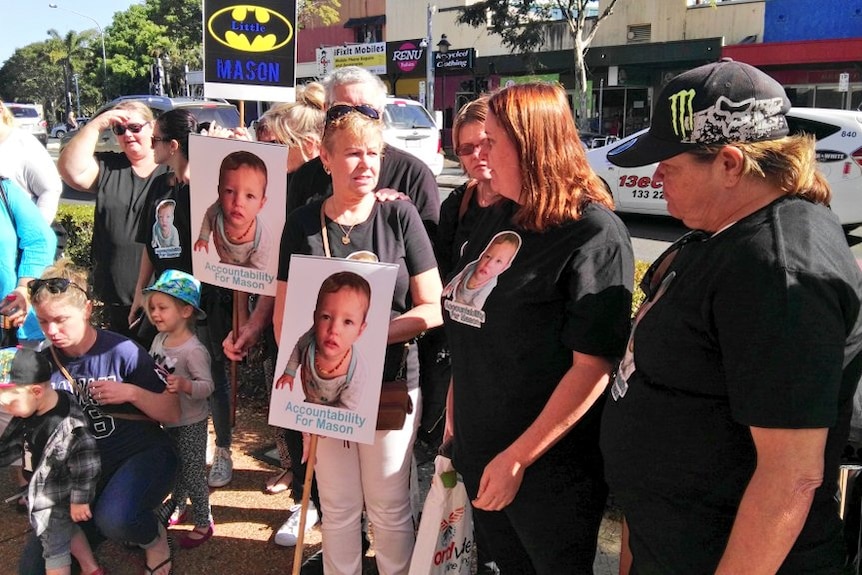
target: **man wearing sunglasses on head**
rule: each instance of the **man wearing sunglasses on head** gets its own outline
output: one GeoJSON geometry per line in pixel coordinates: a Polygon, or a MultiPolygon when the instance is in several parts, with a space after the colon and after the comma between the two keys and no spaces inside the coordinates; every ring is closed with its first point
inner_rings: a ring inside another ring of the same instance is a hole
{"type": "MultiPolygon", "coordinates": [[[[93,273],[93,287],[95,295],[104,302],[110,329],[127,336],[137,338],[137,334],[130,333],[128,318],[133,297],[141,255],[140,245],[135,242],[135,232],[139,226],[145,199],[152,181],[167,169],[155,163],[152,146],[153,114],[149,107],[139,102],[124,102],[98,116],[81,128],[60,155],[58,167],[63,180],[74,189],[97,194],[92,249],[94,266],[93,273]],[[101,133],[109,129],[114,133],[121,152],[94,152],[101,133]]],[[[141,343],[146,346],[150,343],[145,338],[141,343]]]]}
{"type": "MultiPolygon", "coordinates": [[[[388,192],[397,192],[406,196],[415,206],[430,237],[435,238],[440,209],[439,189],[431,171],[419,158],[384,143],[377,187],[378,198],[383,201],[400,196],[388,192]]],[[[386,87],[379,77],[362,68],[350,66],[335,70],[323,80],[327,111],[327,124],[353,110],[373,119],[379,119],[385,107],[386,87]]],[[[319,157],[310,160],[298,168],[290,178],[287,202],[287,214],[315,200],[332,195],[332,180],[319,157]]],[[[263,297],[247,323],[239,329],[235,341],[232,332],[224,342],[225,353],[232,360],[241,360],[256,341],[263,330],[271,324],[274,298],[263,297]]]]}
{"type": "MultiPolygon", "coordinates": [[[[439,191],[434,177],[429,168],[419,158],[385,143],[382,157],[377,190],[391,189],[406,195],[414,203],[430,236],[436,229],[440,207],[439,191]]],[[[335,70],[324,80],[326,107],[331,110],[338,103],[341,116],[353,109],[375,119],[381,118],[385,106],[387,89],[379,77],[362,68],[350,66],[335,70]]],[[[332,195],[331,179],[319,158],[315,158],[300,167],[291,179],[288,195],[288,213],[314,200],[332,195]]]]}

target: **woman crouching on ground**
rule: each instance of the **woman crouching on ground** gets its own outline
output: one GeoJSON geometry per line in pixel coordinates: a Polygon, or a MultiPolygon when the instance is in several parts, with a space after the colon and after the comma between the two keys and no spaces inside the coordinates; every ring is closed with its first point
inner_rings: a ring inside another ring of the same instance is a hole
{"type": "MultiPolygon", "coordinates": [[[[153,511],[165,498],[174,484],[178,460],[173,443],[159,424],[177,421],[181,413],[177,396],[165,392],[165,384],[157,375],[154,364],[147,351],[133,341],[119,334],[94,328],[90,322],[92,311],[85,274],[68,266],[62,261],[46,270],[41,279],[33,280],[29,286],[31,301],[41,327],[53,347],[45,351],[53,364],[52,383],[55,388],[70,391],[81,403],[97,442],[102,462],[102,476],[93,506],[93,523],[104,538],[138,545],[145,550],[145,575],[170,575],[173,571],[170,543],[164,527],[160,525],[153,511]]],[[[18,573],[30,575],[42,574],[40,541],[32,533],[22,554],[18,573]]]]}

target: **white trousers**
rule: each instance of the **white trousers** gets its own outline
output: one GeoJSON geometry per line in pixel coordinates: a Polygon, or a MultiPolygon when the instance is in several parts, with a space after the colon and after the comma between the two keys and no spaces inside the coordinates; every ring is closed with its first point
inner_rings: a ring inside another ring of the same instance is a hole
{"type": "Polygon", "coordinates": [[[322,527],[324,570],[325,575],[362,575],[361,518],[364,507],[373,526],[375,556],[379,575],[407,575],[415,539],[415,533],[410,494],[410,482],[413,446],[421,416],[419,389],[410,392],[415,411],[408,415],[403,429],[395,431],[376,431],[374,445],[369,445],[329,438],[319,438],[315,468],[323,514],[322,527]]]}

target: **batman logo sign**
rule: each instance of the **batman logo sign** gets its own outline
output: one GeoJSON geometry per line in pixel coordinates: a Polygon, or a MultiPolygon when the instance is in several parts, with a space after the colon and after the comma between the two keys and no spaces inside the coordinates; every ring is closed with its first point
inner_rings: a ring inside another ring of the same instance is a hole
{"type": "Polygon", "coordinates": [[[220,43],[232,49],[247,52],[267,52],[279,49],[291,41],[294,33],[293,25],[285,16],[266,7],[247,5],[237,5],[224,8],[216,12],[209,18],[207,26],[210,36],[220,43]]]}

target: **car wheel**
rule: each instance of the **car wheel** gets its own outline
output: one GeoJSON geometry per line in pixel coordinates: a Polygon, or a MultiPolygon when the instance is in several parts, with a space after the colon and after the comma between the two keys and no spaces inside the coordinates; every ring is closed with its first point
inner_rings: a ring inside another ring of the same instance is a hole
{"type": "Polygon", "coordinates": [[[65,135],[66,131],[61,129],[62,130],[56,130],[54,134],[54,137],[57,138],[61,138],[65,135]]]}

